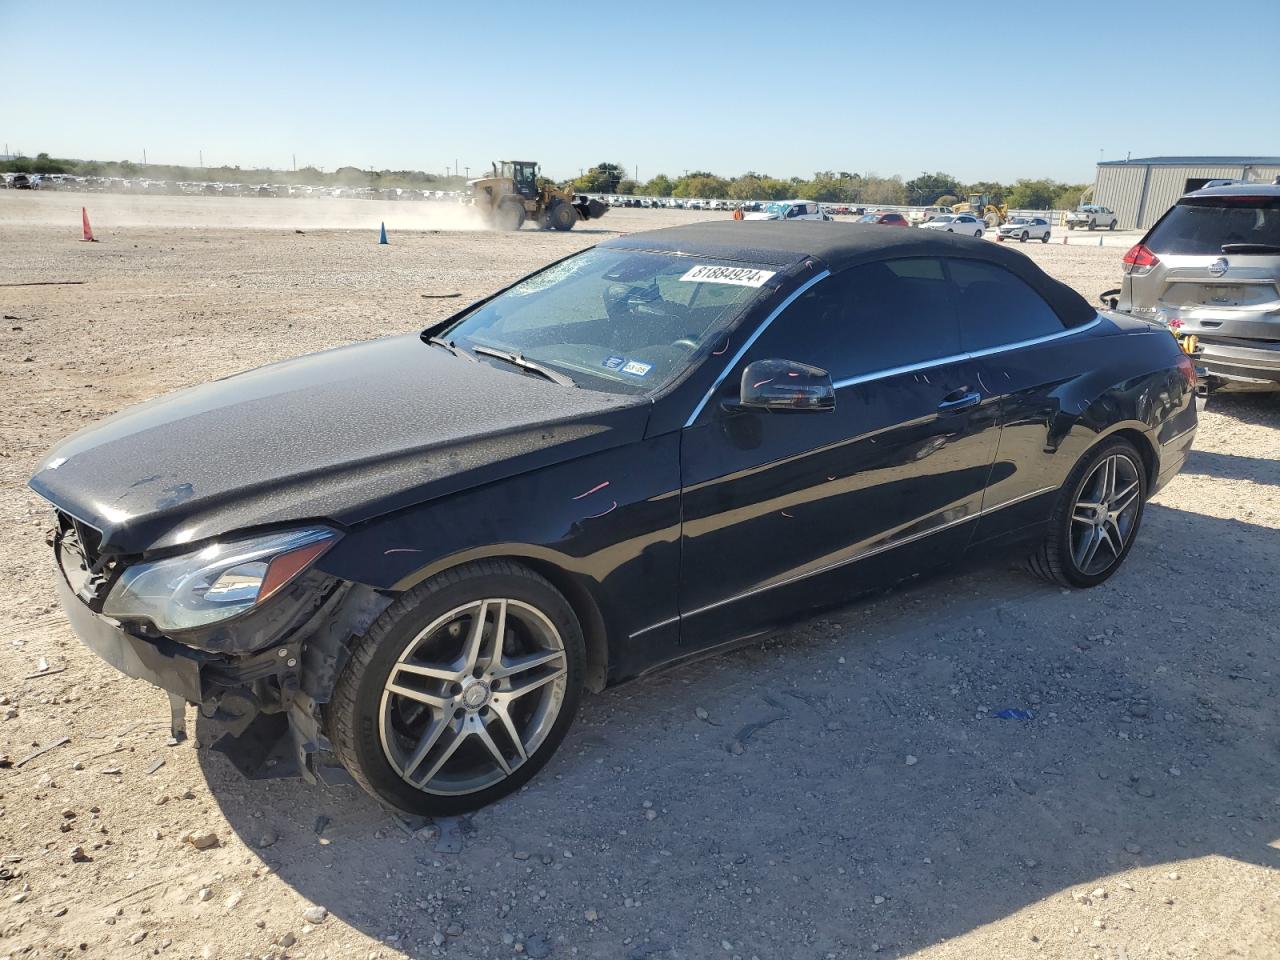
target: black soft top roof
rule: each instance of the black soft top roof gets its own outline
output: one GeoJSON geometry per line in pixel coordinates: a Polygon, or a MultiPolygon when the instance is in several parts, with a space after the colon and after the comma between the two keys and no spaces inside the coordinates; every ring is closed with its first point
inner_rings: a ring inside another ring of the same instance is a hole
{"type": "Polygon", "coordinates": [[[986,261],[1003,267],[1028,282],[1050,304],[1066,326],[1076,326],[1093,320],[1097,311],[1076,291],[1045,273],[1030,258],[1002,244],[937,231],[829,221],[724,221],[706,222],[630,234],[603,243],[605,247],[667,251],[791,268],[811,259],[836,272],[868,262],[909,257],[947,257],[986,261]]]}

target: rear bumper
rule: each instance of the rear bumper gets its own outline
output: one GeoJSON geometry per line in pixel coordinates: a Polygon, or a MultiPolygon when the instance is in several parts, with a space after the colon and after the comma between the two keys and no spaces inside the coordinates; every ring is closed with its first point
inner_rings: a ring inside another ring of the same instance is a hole
{"type": "Polygon", "coordinates": [[[1234,341],[1226,339],[1213,339],[1206,342],[1205,337],[1200,337],[1193,358],[1200,369],[1209,377],[1214,377],[1240,384],[1251,384],[1264,389],[1280,389],[1280,342],[1269,344],[1258,341],[1234,341]]]}

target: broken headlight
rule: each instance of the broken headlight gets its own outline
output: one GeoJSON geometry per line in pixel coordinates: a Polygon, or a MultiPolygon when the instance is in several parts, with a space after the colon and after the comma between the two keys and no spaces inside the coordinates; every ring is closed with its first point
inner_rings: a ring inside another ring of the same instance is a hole
{"type": "Polygon", "coordinates": [[[107,598],[102,613],[116,619],[147,619],[162,631],[177,631],[205,626],[238,615],[264,602],[306,569],[338,539],[338,533],[325,527],[311,527],[225,542],[215,542],[195,552],[133,565],[125,570],[107,598]]]}

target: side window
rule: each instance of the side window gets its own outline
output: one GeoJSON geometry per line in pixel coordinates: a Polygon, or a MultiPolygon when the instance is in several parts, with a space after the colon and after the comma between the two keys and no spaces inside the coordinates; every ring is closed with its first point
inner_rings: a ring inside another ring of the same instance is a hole
{"type": "Polygon", "coordinates": [[[761,336],[746,359],[778,358],[804,362],[827,370],[835,381],[961,354],[958,326],[950,299],[952,291],[940,261],[934,258],[912,258],[867,264],[852,268],[818,283],[790,305],[761,336]]]}
{"type": "Polygon", "coordinates": [[[1064,329],[1060,319],[1044,299],[1020,278],[1002,267],[979,261],[952,259],[948,263],[964,351],[984,350],[1060,332],[1064,329]]]}

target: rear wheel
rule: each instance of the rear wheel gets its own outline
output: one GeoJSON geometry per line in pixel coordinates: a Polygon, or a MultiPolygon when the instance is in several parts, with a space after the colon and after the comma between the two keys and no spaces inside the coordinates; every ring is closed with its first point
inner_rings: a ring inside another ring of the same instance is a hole
{"type": "Polygon", "coordinates": [[[1050,233],[1046,230],[1042,235],[1040,239],[1042,243],[1048,243],[1050,239],[1050,233]]]}
{"type": "Polygon", "coordinates": [[[1088,224],[1087,230],[1092,231],[1096,229],[1096,221],[1091,219],[1088,224]]]}
{"type": "Polygon", "coordinates": [[[1113,219],[1110,223],[1108,229],[1113,232],[1117,226],[1117,221],[1113,219]]]}
{"type": "Polygon", "coordinates": [[[337,755],[357,782],[372,795],[399,809],[427,816],[450,815],[476,809],[516,790],[529,780],[555,751],[572,722],[579,700],[585,655],[581,628],[571,606],[548,581],[526,568],[507,561],[484,561],[445,572],[407,593],[386,610],[354,646],[327,709],[327,727],[337,755]]]}
{"type": "Polygon", "coordinates": [[[1118,439],[1102,443],[1079,462],[1061,489],[1045,538],[1028,559],[1029,569],[1044,579],[1063,586],[1090,587],[1102,583],[1117,570],[1129,552],[1139,528],[1145,504],[1147,477],[1141,456],[1130,442],[1118,439]]]}

